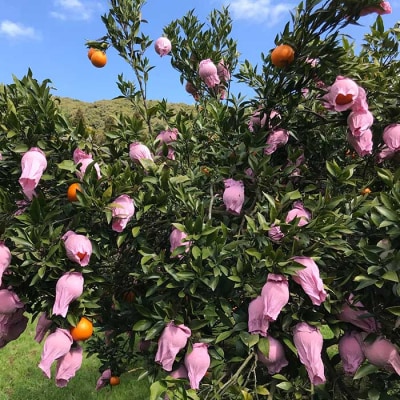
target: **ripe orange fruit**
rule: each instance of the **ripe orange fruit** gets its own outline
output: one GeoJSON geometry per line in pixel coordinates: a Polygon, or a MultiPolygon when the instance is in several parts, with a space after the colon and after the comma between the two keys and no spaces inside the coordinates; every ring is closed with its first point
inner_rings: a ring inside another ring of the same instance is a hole
{"type": "Polygon", "coordinates": [[[92,336],[93,332],[93,325],[91,321],[84,317],[82,317],[76,326],[70,328],[70,332],[72,337],[75,341],[82,341],[86,340],[92,336]]]}
{"type": "Polygon", "coordinates": [[[77,252],[76,254],[80,260],[81,261],[86,257],[87,253],[85,252],[86,253],[77,252]]]}
{"type": "Polygon", "coordinates": [[[93,65],[98,68],[101,68],[105,66],[107,62],[107,58],[106,53],[100,50],[95,50],[91,56],[90,60],[93,65]]]}
{"type": "Polygon", "coordinates": [[[88,55],[89,60],[90,60],[94,52],[98,50],[94,48],[89,48],[87,55],[88,55]]]}
{"type": "Polygon", "coordinates": [[[342,94],[338,94],[336,97],[335,101],[337,105],[345,105],[352,102],[353,98],[353,95],[351,94],[344,95],[342,94]]]}
{"type": "Polygon", "coordinates": [[[83,192],[80,184],[78,183],[73,183],[68,187],[67,194],[68,199],[70,202],[74,202],[78,200],[77,193],[77,191],[83,192]]]}
{"type": "Polygon", "coordinates": [[[370,188],[367,187],[361,190],[361,194],[365,195],[366,194],[370,194],[372,192],[370,188]]]}
{"type": "Polygon", "coordinates": [[[117,376],[111,376],[110,380],[109,382],[111,386],[115,386],[120,384],[120,378],[117,376]]]}
{"type": "Polygon", "coordinates": [[[280,68],[285,67],[292,63],[294,60],[295,54],[294,49],[289,45],[284,44],[277,46],[271,53],[271,61],[273,65],[280,68]]]}

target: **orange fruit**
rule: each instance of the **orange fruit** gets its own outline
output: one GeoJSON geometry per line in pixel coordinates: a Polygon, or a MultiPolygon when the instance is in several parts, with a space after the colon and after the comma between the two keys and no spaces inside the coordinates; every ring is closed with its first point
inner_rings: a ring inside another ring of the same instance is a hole
{"type": "Polygon", "coordinates": [[[130,303],[134,302],[134,301],[136,297],[135,293],[132,291],[128,291],[124,293],[123,297],[124,301],[128,302],[126,303],[130,303]]]}
{"type": "Polygon", "coordinates": [[[91,321],[84,317],[82,317],[76,326],[70,328],[70,332],[72,337],[75,341],[82,341],[86,340],[92,336],[93,332],[93,325],[91,321]]]}
{"type": "Polygon", "coordinates": [[[352,102],[353,98],[353,95],[351,94],[344,95],[342,94],[338,94],[335,100],[337,105],[345,105],[352,102]]]}
{"type": "Polygon", "coordinates": [[[106,53],[100,50],[95,50],[91,56],[90,60],[93,65],[98,68],[101,68],[105,66],[107,62],[107,58],[106,53]]]}
{"type": "Polygon", "coordinates": [[[94,48],[89,48],[87,55],[88,55],[89,60],[90,60],[94,52],[98,50],[94,48]]]}
{"type": "Polygon", "coordinates": [[[81,261],[84,259],[87,254],[85,251],[85,253],[77,252],[76,254],[80,260],[81,261]]]}
{"type": "Polygon", "coordinates": [[[200,170],[201,170],[202,173],[206,175],[210,175],[210,171],[208,167],[204,166],[202,166],[200,170]]]}
{"type": "Polygon", "coordinates": [[[372,192],[370,188],[367,187],[361,190],[361,194],[365,195],[366,194],[370,194],[372,192]]]}
{"type": "Polygon", "coordinates": [[[120,378],[117,376],[111,376],[110,380],[109,382],[111,386],[115,386],[120,384],[120,378]]]}
{"type": "Polygon", "coordinates": [[[78,183],[73,183],[68,187],[67,194],[68,199],[70,202],[74,202],[78,200],[77,193],[77,191],[83,192],[80,184],[78,183]]]}
{"type": "Polygon", "coordinates": [[[285,67],[292,63],[294,60],[295,54],[294,49],[289,45],[284,44],[277,46],[271,53],[271,61],[273,65],[280,68],[285,67]]]}

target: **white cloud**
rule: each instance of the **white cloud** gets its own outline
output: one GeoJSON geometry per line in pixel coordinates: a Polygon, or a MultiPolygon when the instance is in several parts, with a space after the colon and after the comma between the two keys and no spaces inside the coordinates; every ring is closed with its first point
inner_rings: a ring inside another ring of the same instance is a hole
{"type": "Polygon", "coordinates": [[[289,15],[289,11],[295,9],[295,4],[285,3],[276,3],[271,0],[231,0],[229,8],[235,19],[248,19],[257,22],[264,22],[271,26],[279,22],[282,17],[286,17],[289,15]]]}
{"type": "Polygon", "coordinates": [[[19,38],[23,37],[28,38],[37,38],[38,36],[34,29],[35,28],[25,26],[19,23],[17,23],[7,20],[3,20],[0,24],[0,34],[3,35],[13,38],[19,38]]]}
{"type": "Polygon", "coordinates": [[[102,8],[100,3],[95,1],[68,0],[54,0],[53,3],[55,9],[51,11],[50,15],[55,18],[62,20],[90,20],[95,13],[99,13],[102,8]]]}

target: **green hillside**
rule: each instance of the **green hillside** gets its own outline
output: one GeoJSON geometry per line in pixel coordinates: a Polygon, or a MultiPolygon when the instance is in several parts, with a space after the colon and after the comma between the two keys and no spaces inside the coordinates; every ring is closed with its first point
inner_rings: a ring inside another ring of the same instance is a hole
{"type": "MultiPolygon", "coordinates": [[[[124,98],[108,100],[103,100],[92,102],[86,102],[66,97],[56,97],[60,108],[63,112],[71,121],[75,126],[81,120],[85,127],[89,127],[97,131],[97,133],[102,133],[106,129],[107,125],[112,124],[113,118],[121,114],[129,116],[136,113],[130,101],[124,98]]],[[[182,103],[175,103],[171,104],[168,104],[168,108],[174,115],[179,110],[193,110],[193,106],[182,103]]],[[[166,124],[156,117],[153,120],[154,126],[161,125],[161,126],[166,124]]],[[[154,101],[149,101],[149,107],[153,106],[158,102],[154,101]]]]}

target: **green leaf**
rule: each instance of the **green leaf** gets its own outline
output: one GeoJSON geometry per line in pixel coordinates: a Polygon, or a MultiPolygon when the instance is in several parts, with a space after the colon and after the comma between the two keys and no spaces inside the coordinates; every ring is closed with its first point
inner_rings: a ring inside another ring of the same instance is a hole
{"type": "Polygon", "coordinates": [[[298,355],[296,347],[295,347],[290,339],[286,337],[282,337],[284,338],[282,339],[285,344],[296,356],[298,355]]]}
{"type": "Polygon", "coordinates": [[[133,227],[131,231],[132,235],[132,237],[136,238],[139,235],[141,228],[140,226],[135,226],[137,227],[133,227]]]}
{"type": "Polygon", "coordinates": [[[157,400],[165,393],[167,389],[167,385],[165,382],[161,381],[155,381],[157,382],[153,382],[150,387],[150,400],[157,400]]]}
{"type": "Polygon", "coordinates": [[[170,182],[174,185],[175,185],[187,182],[188,181],[190,181],[190,178],[188,176],[184,175],[177,175],[179,176],[172,177],[170,178],[170,182]]]}
{"type": "Polygon", "coordinates": [[[119,235],[117,238],[117,246],[119,249],[124,242],[127,237],[127,233],[126,233],[119,235]]]}
{"type": "Polygon", "coordinates": [[[379,368],[371,364],[366,364],[364,365],[363,365],[358,369],[353,378],[354,379],[360,379],[368,375],[375,373],[379,370],[379,368]]]}
{"type": "Polygon", "coordinates": [[[46,271],[46,267],[45,266],[41,266],[43,267],[40,267],[37,273],[40,279],[43,279],[44,276],[46,271]]]}
{"type": "Polygon", "coordinates": [[[391,307],[387,307],[386,310],[391,313],[397,316],[400,316],[400,306],[393,306],[391,307]]]}
{"type": "Polygon", "coordinates": [[[387,271],[382,275],[382,279],[398,283],[399,281],[399,277],[397,272],[395,271],[387,271]]]}
{"type": "Polygon", "coordinates": [[[253,248],[248,248],[250,249],[246,249],[246,253],[254,257],[258,260],[262,259],[261,258],[261,253],[255,249],[253,248]]]}
{"type": "Polygon", "coordinates": [[[193,246],[191,250],[193,255],[194,259],[199,259],[197,258],[201,257],[201,251],[199,247],[197,246],[193,246]]]}
{"type": "Polygon", "coordinates": [[[62,170],[66,170],[72,173],[75,172],[76,168],[76,166],[73,160],[65,160],[60,163],[57,164],[57,167],[62,170]]]}
{"type": "Polygon", "coordinates": [[[361,275],[357,276],[354,279],[355,282],[360,282],[356,289],[356,290],[360,290],[366,287],[376,284],[378,281],[378,279],[372,279],[368,277],[361,275]]]}
{"type": "Polygon", "coordinates": [[[153,339],[163,330],[165,326],[165,322],[163,321],[158,321],[147,331],[146,335],[145,340],[149,340],[153,339]]]}
{"type": "Polygon", "coordinates": [[[69,313],[67,315],[67,320],[70,325],[75,327],[78,323],[79,321],[79,317],[73,314],[69,313]]]}
{"type": "Polygon", "coordinates": [[[265,357],[268,358],[269,356],[270,343],[268,339],[269,338],[260,338],[258,345],[258,348],[265,357]]]}
{"type": "Polygon", "coordinates": [[[254,346],[258,343],[259,339],[259,335],[250,334],[250,333],[241,331],[243,332],[240,332],[240,337],[243,343],[249,347],[250,348],[254,346]]]}
{"type": "Polygon", "coordinates": [[[270,391],[269,393],[268,389],[263,386],[257,386],[256,389],[256,393],[260,395],[265,396],[269,395],[270,391]]]}
{"type": "Polygon", "coordinates": [[[113,191],[113,188],[111,184],[103,193],[102,195],[102,199],[106,202],[107,202],[111,199],[113,191]]]}
{"type": "Polygon", "coordinates": [[[293,386],[292,383],[291,383],[287,381],[288,382],[281,382],[278,384],[276,386],[281,389],[285,391],[287,391],[291,390],[293,386]]]}
{"type": "Polygon", "coordinates": [[[135,331],[144,331],[148,329],[152,326],[152,321],[146,320],[139,320],[133,325],[132,330],[135,331]]]}
{"type": "Polygon", "coordinates": [[[225,340],[231,336],[233,332],[234,331],[230,330],[228,331],[222,332],[222,333],[218,335],[215,341],[215,343],[218,343],[225,340]]]}
{"type": "Polygon", "coordinates": [[[206,320],[194,320],[190,321],[189,325],[190,329],[194,331],[204,327],[205,326],[206,326],[210,323],[209,321],[205,319],[206,320]]]}
{"type": "Polygon", "coordinates": [[[391,221],[397,221],[400,219],[398,214],[395,212],[385,207],[381,206],[376,206],[375,209],[382,215],[386,218],[391,221]]]}

